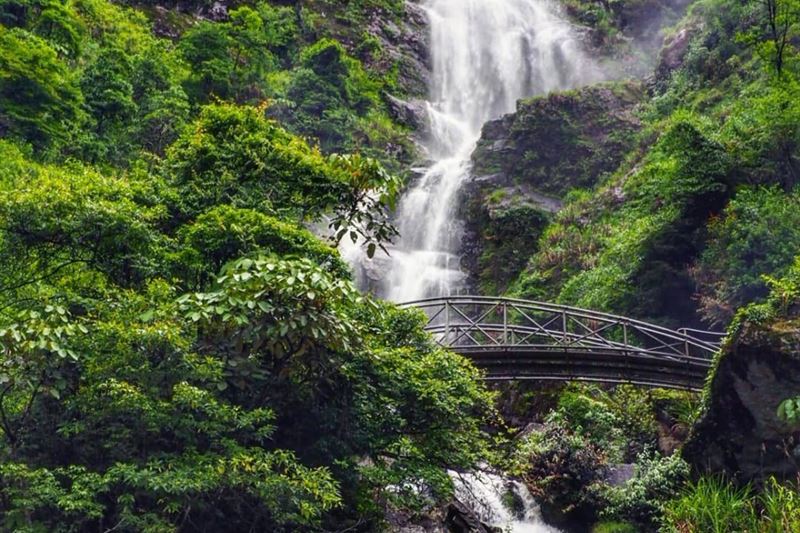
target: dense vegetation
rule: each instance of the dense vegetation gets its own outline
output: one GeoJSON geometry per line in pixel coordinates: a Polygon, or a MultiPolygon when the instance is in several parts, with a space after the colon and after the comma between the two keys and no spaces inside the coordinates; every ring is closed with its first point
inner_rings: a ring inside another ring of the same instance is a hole
{"type": "Polygon", "coordinates": [[[294,531],[325,527],[378,528],[387,510],[445,498],[452,488],[445,468],[469,468],[486,457],[485,421],[492,403],[467,361],[436,348],[421,330],[421,317],[360,295],[332,243],[358,236],[370,254],[395,234],[387,217],[400,183],[370,153],[397,169],[408,155],[409,140],[387,115],[380,92],[393,84],[390,70],[368,69],[352,54],[380,55],[363,35],[345,46],[333,38],[368,8],[396,13],[397,6],[353,2],[344,10],[329,4],[281,7],[264,2],[239,6],[217,23],[174,10],[174,39],[157,37],[145,15],[158,13],[97,0],[4,0],[0,5],[0,409],[0,529],[7,531],[294,531]],[[334,242],[323,241],[305,228],[326,218],[334,242]]]}
{"type": "MultiPolygon", "coordinates": [[[[425,77],[388,46],[406,15],[402,0],[203,2],[111,2],[107,0],[0,0],[0,529],[10,531],[379,531],[394,511],[429,509],[452,495],[448,472],[499,463],[530,486],[553,522],[599,523],[596,531],[794,531],[800,507],[795,480],[770,479],[748,486],[722,476],[694,476],[677,450],[702,407],[697,395],[620,386],[508,387],[497,402],[467,360],[438,348],[422,331],[423,317],[358,292],[335,246],[342,239],[360,240],[370,257],[397,235],[390,214],[415,150],[408,130],[393,119],[385,95],[420,96],[425,77]],[[542,424],[510,443],[493,410],[509,398],[505,418],[542,424]],[[632,479],[613,486],[606,481],[620,464],[635,464],[632,479]]],[[[776,322],[796,330],[800,292],[800,8],[795,0],[698,0],[674,29],[652,78],[527,99],[504,124],[514,137],[516,159],[492,158],[483,143],[473,158],[483,173],[503,171],[554,202],[550,209],[499,190],[484,190],[489,210],[475,217],[484,242],[473,262],[481,289],[617,312],[671,324],[738,328],[744,322],[776,322]]],[[[653,27],[679,20],[681,2],[567,0],[564,11],[586,27],[594,49],[621,61],[626,72],[649,69],[653,27]]],[[[789,428],[800,424],[800,392],[775,408],[789,428]]]]}
{"type": "MultiPolygon", "coordinates": [[[[800,233],[795,218],[800,211],[796,189],[800,115],[796,53],[790,42],[784,47],[779,71],[764,5],[711,0],[695,3],[680,26],[685,51],[680,66],[660,73],[654,81],[653,96],[640,110],[644,130],[637,135],[637,145],[618,170],[591,190],[573,191],[553,224],[546,230],[532,259],[512,290],[515,294],[625,313],[675,324],[703,320],[707,325],[726,326],[737,308],[767,295],[763,275],[781,276],[791,265],[800,246],[800,233]]],[[[779,2],[790,24],[790,35],[795,35],[800,15],[788,2],[779,2]]]]}
{"type": "MultiPolygon", "coordinates": [[[[513,296],[562,303],[644,318],[668,325],[724,329],[733,323],[732,336],[742,322],[772,324],[775,345],[791,352],[797,327],[797,263],[800,252],[800,202],[797,163],[800,156],[800,102],[797,40],[800,36],[800,7],[794,1],[740,2],[708,0],[693,3],[684,18],[670,32],[652,77],[628,127],[602,126],[620,121],[619,104],[600,112],[594,109],[601,86],[521,101],[516,113],[490,125],[474,157],[480,174],[501,173],[517,187],[487,184],[472,204],[483,204],[491,216],[481,236],[478,267],[473,273],[480,288],[505,288],[513,296]],[[520,222],[498,216],[516,205],[533,205],[534,214],[551,218],[547,225],[527,224],[528,236],[520,228],[520,222]],[[510,285],[522,262],[496,243],[508,244],[512,251],[532,250],[527,265],[510,285]],[[564,204],[551,216],[536,194],[554,197],[564,204]]],[[[584,387],[558,392],[555,404],[532,392],[522,403],[541,415],[545,427],[524,444],[521,471],[556,521],[581,515],[580,523],[598,520],[597,531],[795,531],[798,480],[762,479],[754,485],[742,485],[733,471],[690,480],[688,466],[669,454],[661,437],[656,447],[654,426],[678,428],[695,420],[699,409],[685,409],[686,397],[649,406],[645,397],[625,402],[623,412],[615,411],[614,393],[584,387]],[[621,487],[607,487],[604,472],[621,462],[637,463],[635,477],[621,487]],[[625,413],[640,424],[638,431],[622,422],[625,413]]],[[[611,46],[643,3],[566,2],[567,12],[591,28],[601,47],[611,46]]],[[[797,398],[768,406],[788,423],[784,464],[796,466],[797,398]]]]}

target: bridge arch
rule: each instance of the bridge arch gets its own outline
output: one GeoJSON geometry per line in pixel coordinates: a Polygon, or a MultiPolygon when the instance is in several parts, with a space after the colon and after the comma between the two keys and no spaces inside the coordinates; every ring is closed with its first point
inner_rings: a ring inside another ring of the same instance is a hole
{"type": "Polygon", "coordinates": [[[507,298],[471,296],[453,296],[408,302],[401,306],[423,309],[429,318],[426,327],[440,345],[468,357],[479,367],[485,370],[487,379],[494,381],[529,380],[554,381],[587,381],[613,383],[630,383],[646,386],[696,390],[702,389],[714,355],[718,351],[723,334],[690,329],[673,330],[631,318],[555,304],[507,298]]]}

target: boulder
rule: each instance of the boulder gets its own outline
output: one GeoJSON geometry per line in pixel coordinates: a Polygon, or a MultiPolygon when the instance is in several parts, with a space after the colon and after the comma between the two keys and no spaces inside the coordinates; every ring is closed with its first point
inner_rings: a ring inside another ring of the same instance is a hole
{"type": "Polygon", "coordinates": [[[457,500],[453,500],[447,507],[445,522],[447,529],[450,533],[502,533],[502,529],[485,524],[465,505],[457,500]]]}
{"type": "Polygon", "coordinates": [[[726,472],[744,481],[761,480],[772,475],[784,478],[795,478],[800,462],[800,428],[789,426],[777,416],[778,406],[786,399],[800,396],[800,318],[763,324],[745,322],[738,333],[727,344],[717,361],[706,392],[706,410],[691,432],[689,440],[683,450],[684,457],[700,472],[726,472]]]}
{"type": "Polygon", "coordinates": [[[414,130],[419,135],[426,135],[430,130],[429,118],[425,102],[418,99],[413,99],[409,101],[403,100],[390,94],[386,94],[385,99],[392,117],[398,122],[414,130]]]}

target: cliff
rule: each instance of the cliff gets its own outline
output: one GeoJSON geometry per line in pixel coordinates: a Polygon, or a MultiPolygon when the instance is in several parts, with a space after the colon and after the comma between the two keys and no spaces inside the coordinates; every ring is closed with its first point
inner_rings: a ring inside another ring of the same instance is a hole
{"type": "Polygon", "coordinates": [[[644,87],[637,80],[596,85],[519,101],[516,112],[487,123],[473,155],[473,179],[465,188],[461,206],[463,220],[467,221],[464,245],[464,265],[481,289],[492,292],[505,290],[524,267],[537,246],[538,239],[552,214],[560,210],[562,197],[572,188],[591,188],[607,174],[615,170],[633,147],[640,123],[635,111],[644,98],[644,87]]]}
{"type": "Polygon", "coordinates": [[[795,478],[800,462],[800,430],[777,417],[778,406],[786,399],[800,395],[800,318],[770,321],[764,324],[753,321],[746,321],[726,346],[709,381],[704,414],[693,429],[689,441],[683,451],[685,457],[699,472],[725,472],[742,480],[760,480],[772,475],[783,478],[795,478]]]}

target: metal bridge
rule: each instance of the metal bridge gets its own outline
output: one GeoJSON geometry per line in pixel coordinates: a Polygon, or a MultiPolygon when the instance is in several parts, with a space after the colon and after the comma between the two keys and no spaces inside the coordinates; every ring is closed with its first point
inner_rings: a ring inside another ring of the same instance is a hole
{"type": "Polygon", "coordinates": [[[631,383],[646,386],[696,390],[701,389],[724,334],[690,329],[673,330],[629,318],[560,305],[504,298],[465,296],[455,296],[408,302],[402,306],[423,309],[429,318],[426,327],[440,345],[468,357],[479,367],[485,370],[487,379],[497,381],[519,380],[586,381],[613,383],[631,383]]]}

